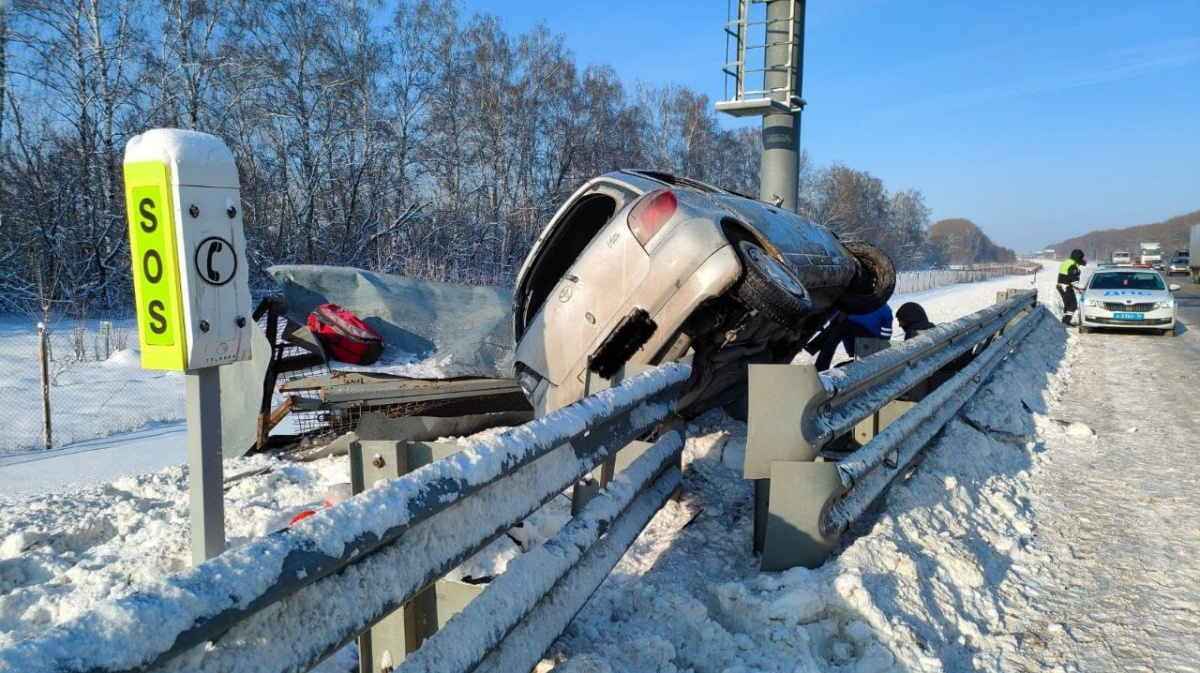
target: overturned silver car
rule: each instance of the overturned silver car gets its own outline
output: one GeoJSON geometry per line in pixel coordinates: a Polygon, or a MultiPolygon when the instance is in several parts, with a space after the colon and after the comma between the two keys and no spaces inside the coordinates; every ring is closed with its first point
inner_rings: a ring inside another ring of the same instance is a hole
{"type": "Polygon", "coordinates": [[[756,200],[685,178],[648,171],[620,170],[595,178],[579,189],[555,214],[533,246],[518,276],[514,293],[515,367],[517,379],[539,416],[584,397],[588,371],[608,379],[626,363],[659,364],[692,353],[693,373],[680,398],[679,409],[686,414],[737,401],[743,396],[748,363],[789,363],[823,325],[834,308],[850,313],[872,312],[890,298],[896,278],[892,263],[881,250],[861,242],[843,243],[830,230],[756,200]]]}

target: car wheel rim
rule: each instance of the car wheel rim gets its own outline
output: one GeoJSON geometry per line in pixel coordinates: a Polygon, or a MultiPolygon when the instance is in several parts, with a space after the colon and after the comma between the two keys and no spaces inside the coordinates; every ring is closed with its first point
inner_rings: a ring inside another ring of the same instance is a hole
{"type": "Polygon", "coordinates": [[[760,266],[768,277],[777,284],[791,293],[802,298],[806,296],[805,289],[794,276],[787,271],[777,259],[761,254],[755,248],[750,254],[760,266]]]}

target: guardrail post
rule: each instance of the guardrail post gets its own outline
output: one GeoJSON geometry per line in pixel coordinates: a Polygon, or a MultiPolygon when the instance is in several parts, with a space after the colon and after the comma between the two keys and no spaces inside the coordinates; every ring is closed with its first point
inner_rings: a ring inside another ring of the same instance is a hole
{"type": "MultiPolygon", "coordinates": [[[[1006,334],[1008,330],[1017,324],[1034,309],[1036,302],[1032,305],[1017,313],[1004,325],[996,333],[996,337],[1006,334]]],[[[1002,291],[998,291],[996,295],[996,304],[1005,302],[1022,293],[1027,291],[1026,289],[1014,288],[1009,288],[1002,291]]],[[[986,343],[990,344],[990,340],[986,343]]]]}
{"type": "MultiPolygon", "coordinates": [[[[749,401],[747,431],[747,447],[742,478],[755,480],[754,551],[763,551],[768,532],[773,465],[778,461],[811,462],[816,456],[821,444],[815,444],[804,434],[804,424],[829,397],[815,368],[810,365],[751,365],[749,369],[748,392],[749,401]]],[[[822,443],[826,438],[813,438],[822,443]]]]}
{"type": "MultiPolygon", "coordinates": [[[[403,606],[359,636],[359,673],[388,673],[431,636],[454,614],[462,610],[484,588],[455,582],[438,581],[406,602],[403,606]]],[[[352,492],[356,495],[371,487],[379,480],[399,477],[420,467],[460,451],[464,447],[456,444],[402,440],[361,440],[351,443],[350,450],[352,492]]]]}
{"type": "Polygon", "coordinates": [[[821,531],[821,523],[833,500],[845,491],[835,462],[795,462],[777,461],[772,463],[770,481],[775,487],[769,503],[761,565],[763,571],[783,570],[800,565],[811,568],[819,567],[833,549],[839,537],[838,533],[828,536],[821,531]]]}

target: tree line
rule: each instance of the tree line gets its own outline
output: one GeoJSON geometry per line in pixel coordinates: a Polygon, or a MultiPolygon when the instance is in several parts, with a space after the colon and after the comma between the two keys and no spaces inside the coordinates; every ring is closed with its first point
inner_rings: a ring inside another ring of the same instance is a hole
{"type": "Polygon", "coordinates": [[[931,242],[940,249],[944,250],[950,264],[959,265],[994,262],[999,263],[1008,263],[1016,261],[1016,253],[1011,249],[996,244],[971,220],[963,218],[951,218],[933,223],[928,229],[931,242]]]}
{"type": "MultiPolygon", "coordinates": [[[[721,129],[709,98],[680,85],[641,83],[628,87],[608,65],[579,64],[561,37],[543,26],[511,35],[493,14],[464,14],[452,0],[353,0],[325,3],[306,0],[15,0],[0,7],[0,311],[18,311],[45,297],[77,315],[127,311],[132,302],[122,177],[122,154],[129,138],[151,127],[175,127],[215,134],[231,146],[239,167],[252,288],[269,291],[265,268],[278,263],[335,264],[456,282],[509,284],[540,229],[570,192],[594,175],[625,166],[671,171],[746,194],[757,194],[760,139],[756,129],[721,129]]],[[[903,269],[945,264],[945,252],[928,239],[929,209],[916,189],[889,193],[877,177],[842,165],[814,169],[806,164],[801,177],[801,212],[838,232],[882,244],[903,269]]]]}
{"type": "MultiPolygon", "coordinates": [[[[1169,263],[1176,250],[1187,250],[1190,242],[1190,230],[1193,225],[1200,224],[1200,209],[1170,218],[1158,223],[1137,225],[1119,229],[1097,230],[1047,246],[1055,251],[1063,259],[1074,249],[1082,249],[1089,260],[1109,260],[1113,252],[1122,251],[1138,256],[1141,242],[1156,242],[1160,244],[1164,260],[1169,263]]],[[[1200,255],[1200,251],[1190,251],[1193,258],[1200,255]]]]}

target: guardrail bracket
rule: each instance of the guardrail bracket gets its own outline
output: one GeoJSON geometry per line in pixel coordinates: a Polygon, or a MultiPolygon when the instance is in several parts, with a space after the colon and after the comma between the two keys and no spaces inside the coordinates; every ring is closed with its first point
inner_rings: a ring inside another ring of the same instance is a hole
{"type": "Polygon", "coordinates": [[[749,418],[747,424],[747,444],[743,478],[748,479],[761,479],[770,477],[773,463],[777,461],[812,461],[819,451],[803,433],[804,424],[830,396],[823,386],[815,368],[810,365],[759,365],[749,366],[749,418]]]}
{"type": "Polygon", "coordinates": [[[800,565],[810,568],[820,567],[837,543],[838,535],[827,536],[821,532],[821,521],[834,499],[845,491],[835,463],[776,461],[771,464],[769,504],[766,525],[766,533],[761,560],[761,570],[766,571],[780,571],[800,565]]]}

